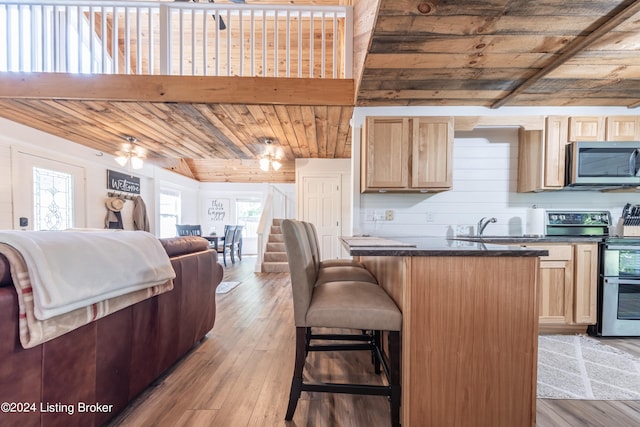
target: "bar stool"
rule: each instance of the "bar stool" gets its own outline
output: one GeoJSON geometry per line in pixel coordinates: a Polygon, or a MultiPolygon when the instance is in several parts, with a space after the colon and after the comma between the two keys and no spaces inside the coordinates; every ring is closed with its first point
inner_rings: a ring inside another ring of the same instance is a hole
{"type": "Polygon", "coordinates": [[[391,298],[375,283],[353,280],[339,280],[316,283],[318,275],[305,225],[300,221],[286,219],[281,225],[290,268],[296,336],[296,354],[288,407],[285,419],[292,420],[302,391],[341,393],[389,396],[391,425],[395,427],[400,425],[400,402],[401,388],[400,381],[401,335],[402,314],[391,298]],[[303,372],[308,351],[346,351],[366,350],[373,351],[375,372],[380,373],[379,364],[383,366],[388,385],[349,384],[316,382],[312,383],[303,381],[303,372]],[[313,328],[328,328],[351,329],[359,332],[351,334],[313,334],[313,328]],[[388,361],[384,356],[380,343],[380,331],[388,331],[388,361]],[[314,344],[315,340],[323,340],[324,344],[314,344]]]}

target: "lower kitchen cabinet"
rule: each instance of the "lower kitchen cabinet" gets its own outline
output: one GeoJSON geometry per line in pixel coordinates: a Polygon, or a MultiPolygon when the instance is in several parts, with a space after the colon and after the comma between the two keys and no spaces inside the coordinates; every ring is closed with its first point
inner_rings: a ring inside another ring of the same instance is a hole
{"type": "Polygon", "coordinates": [[[549,255],[540,258],[540,269],[538,303],[539,315],[539,325],[542,330],[547,326],[554,328],[565,326],[585,326],[596,322],[597,274],[597,243],[560,244],[534,243],[521,246],[533,246],[549,250],[549,255]]]}
{"type": "Polygon", "coordinates": [[[574,245],[574,284],[575,293],[574,302],[574,322],[577,324],[595,324],[597,320],[597,294],[598,272],[598,246],[595,242],[588,244],[578,244],[574,245]]]}

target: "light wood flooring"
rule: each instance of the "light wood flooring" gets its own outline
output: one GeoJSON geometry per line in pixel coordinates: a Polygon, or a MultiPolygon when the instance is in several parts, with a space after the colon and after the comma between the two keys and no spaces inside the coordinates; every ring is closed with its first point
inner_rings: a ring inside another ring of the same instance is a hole
{"type": "MultiPolygon", "coordinates": [[[[215,326],[206,339],[137,399],[108,426],[190,426],[242,427],[247,426],[346,426],[389,426],[389,407],[385,397],[302,393],[293,421],[284,422],[294,358],[294,331],[289,279],[288,273],[253,273],[255,258],[245,257],[242,261],[226,267],[224,281],[241,281],[239,286],[227,294],[217,294],[217,314],[215,326]]],[[[640,425],[640,402],[556,400],[537,399],[537,427],[583,427],[588,426],[615,427],[636,427],[640,425]]],[[[347,354],[310,353],[305,370],[330,381],[380,381],[373,375],[368,353],[352,352],[347,354]]],[[[607,339],[606,344],[618,347],[640,357],[640,339],[607,339]]]]}

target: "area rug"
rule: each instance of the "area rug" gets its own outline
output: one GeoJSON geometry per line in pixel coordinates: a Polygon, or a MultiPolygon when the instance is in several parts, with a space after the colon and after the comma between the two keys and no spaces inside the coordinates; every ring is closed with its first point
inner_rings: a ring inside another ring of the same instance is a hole
{"type": "Polygon", "coordinates": [[[620,350],[601,343],[595,339],[584,335],[547,335],[539,337],[537,393],[537,398],[597,400],[640,400],[640,360],[620,350]]]}
{"type": "Polygon", "coordinates": [[[218,294],[222,294],[227,293],[236,287],[241,283],[237,281],[224,281],[220,283],[216,289],[216,293],[218,294]]]}

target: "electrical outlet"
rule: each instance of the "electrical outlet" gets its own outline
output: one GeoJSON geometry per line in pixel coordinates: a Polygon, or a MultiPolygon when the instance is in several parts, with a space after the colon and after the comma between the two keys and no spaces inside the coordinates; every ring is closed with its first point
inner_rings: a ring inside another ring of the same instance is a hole
{"type": "Polygon", "coordinates": [[[433,215],[433,213],[431,212],[426,212],[426,222],[430,223],[433,222],[434,222],[433,215]]]}
{"type": "Polygon", "coordinates": [[[375,210],[374,213],[374,220],[377,221],[384,221],[385,219],[385,214],[384,212],[379,210],[375,210]]]}
{"type": "Polygon", "coordinates": [[[385,219],[388,221],[392,221],[394,218],[394,211],[392,210],[386,210],[385,213],[385,219]]]}

